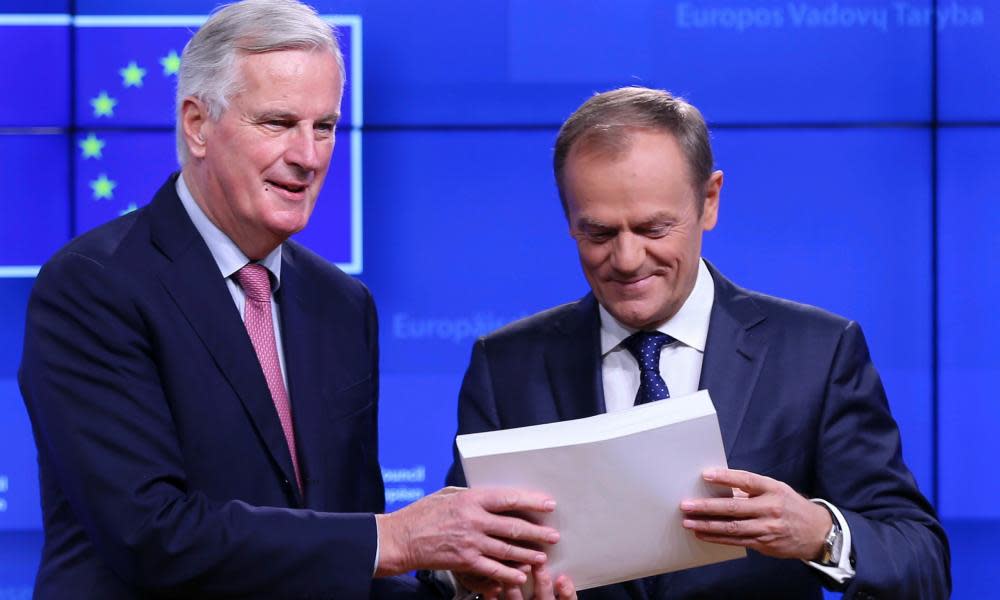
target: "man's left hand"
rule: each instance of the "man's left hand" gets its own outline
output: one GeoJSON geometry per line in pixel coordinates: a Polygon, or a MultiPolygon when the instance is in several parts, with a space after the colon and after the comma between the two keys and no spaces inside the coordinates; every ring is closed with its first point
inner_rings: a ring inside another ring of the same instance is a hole
{"type": "Polygon", "coordinates": [[[825,508],[803,497],[786,484],[771,478],[745,471],[728,469],[709,469],[702,474],[705,482],[734,487],[734,498],[706,498],[682,501],[681,506],[684,517],[683,526],[693,531],[699,539],[709,542],[747,547],[767,556],[816,560],[821,556],[824,541],[832,523],[830,515],[825,508]]]}

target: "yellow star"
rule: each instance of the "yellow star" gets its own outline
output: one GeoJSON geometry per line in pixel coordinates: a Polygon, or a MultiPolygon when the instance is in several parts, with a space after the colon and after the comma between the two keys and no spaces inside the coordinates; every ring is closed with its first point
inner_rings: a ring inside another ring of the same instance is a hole
{"type": "Polygon", "coordinates": [[[113,110],[117,103],[117,100],[109,96],[106,91],[102,90],[98,96],[90,100],[90,102],[94,108],[94,117],[100,117],[102,116],[109,117],[113,116],[113,110]]]}
{"type": "Polygon", "coordinates": [[[95,134],[91,133],[78,143],[78,144],[82,151],[82,155],[84,159],[95,158],[99,159],[102,158],[102,150],[106,143],[106,142],[100,139],[95,134]]]}
{"type": "Polygon", "coordinates": [[[160,63],[163,67],[163,74],[167,76],[172,75],[177,75],[180,64],[180,58],[175,50],[171,50],[168,54],[160,59],[160,63]]]}
{"type": "Polygon", "coordinates": [[[135,61],[131,61],[126,67],[119,70],[119,72],[123,79],[123,85],[126,87],[142,87],[142,80],[146,73],[145,69],[139,67],[135,61]]]}
{"type": "Polygon", "coordinates": [[[90,182],[90,186],[93,191],[93,195],[95,199],[111,199],[113,196],[113,191],[117,184],[115,181],[109,179],[103,172],[97,179],[90,182]]]}

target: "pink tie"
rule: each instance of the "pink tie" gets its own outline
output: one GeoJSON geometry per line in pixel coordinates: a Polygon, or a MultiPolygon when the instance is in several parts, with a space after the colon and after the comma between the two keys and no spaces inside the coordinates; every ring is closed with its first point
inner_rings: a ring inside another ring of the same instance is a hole
{"type": "Polygon", "coordinates": [[[246,297],[244,316],[245,325],[263,371],[286,439],[299,489],[303,490],[297,457],[295,438],[290,404],[284,383],[277,351],[271,308],[271,288],[268,270],[260,264],[250,263],[240,269],[237,275],[246,297]]]}

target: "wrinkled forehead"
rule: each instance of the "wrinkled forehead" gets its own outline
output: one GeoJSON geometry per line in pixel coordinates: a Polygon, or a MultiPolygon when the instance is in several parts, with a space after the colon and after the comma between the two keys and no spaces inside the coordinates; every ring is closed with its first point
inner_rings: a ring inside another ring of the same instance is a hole
{"type": "Polygon", "coordinates": [[[343,93],[344,84],[342,76],[336,65],[336,58],[328,49],[321,47],[271,50],[266,52],[241,52],[236,55],[235,76],[228,99],[236,100],[251,91],[264,92],[271,96],[279,97],[286,94],[288,89],[307,84],[321,84],[331,90],[336,91],[338,106],[343,93]],[[325,62],[329,62],[329,68],[318,68],[325,62]]]}

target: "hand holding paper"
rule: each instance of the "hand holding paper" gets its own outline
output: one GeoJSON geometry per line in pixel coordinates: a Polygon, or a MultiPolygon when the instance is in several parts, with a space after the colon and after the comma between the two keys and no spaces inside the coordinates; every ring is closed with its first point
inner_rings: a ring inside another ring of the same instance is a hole
{"type": "Polygon", "coordinates": [[[472,487],[489,486],[512,487],[546,493],[559,503],[559,510],[541,515],[541,523],[559,530],[562,541],[548,550],[547,570],[555,576],[566,574],[579,590],[746,556],[742,548],[703,542],[682,526],[683,515],[678,507],[683,499],[732,496],[731,487],[703,481],[701,474],[704,469],[727,466],[718,424],[707,390],[691,395],[639,406],[612,414],[508,430],[459,436],[457,442],[465,474],[472,487]]]}
{"type": "Polygon", "coordinates": [[[478,489],[446,488],[393,513],[376,515],[378,525],[379,559],[376,576],[390,576],[416,569],[467,571],[509,585],[519,585],[527,580],[526,574],[508,564],[542,565],[546,560],[546,554],[534,548],[558,542],[560,534],[553,528],[534,524],[524,519],[503,514],[518,511],[543,514],[553,511],[556,503],[546,494],[521,492],[513,489],[478,489]]]}
{"type": "Polygon", "coordinates": [[[706,481],[732,486],[738,493],[732,498],[686,500],[680,504],[685,514],[683,526],[693,531],[703,541],[751,548],[763,554],[781,558],[796,558],[813,561],[821,554],[825,535],[833,523],[827,510],[801,496],[786,484],[771,478],[744,471],[727,469],[709,469],[702,475],[706,481]]]}

